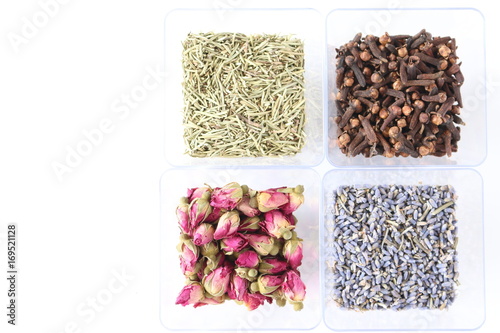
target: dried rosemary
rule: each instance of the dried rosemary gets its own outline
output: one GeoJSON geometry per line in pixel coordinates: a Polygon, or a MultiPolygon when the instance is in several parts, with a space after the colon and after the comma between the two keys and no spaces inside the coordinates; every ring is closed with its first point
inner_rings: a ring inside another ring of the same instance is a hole
{"type": "Polygon", "coordinates": [[[303,42],[290,36],[268,35],[247,35],[239,33],[205,33],[195,34],[189,33],[183,44],[183,54],[182,61],[184,73],[183,91],[184,97],[184,138],[187,153],[194,157],[284,156],[297,154],[304,145],[305,100],[304,93],[304,59],[303,42]]]}

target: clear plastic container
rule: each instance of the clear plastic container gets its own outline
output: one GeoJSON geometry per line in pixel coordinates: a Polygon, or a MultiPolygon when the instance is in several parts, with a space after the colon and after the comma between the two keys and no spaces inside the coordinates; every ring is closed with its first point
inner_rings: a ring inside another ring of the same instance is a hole
{"type": "Polygon", "coordinates": [[[161,248],[160,317],[164,326],[173,330],[212,330],[219,331],[228,330],[237,331],[270,330],[302,330],[311,329],[318,325],[321,320],[320,277],[319,266],[319,231],[321,191],[321,181],[319,175],[314,170],[305,168],[272,169],[254,168],[210,168],[192,169],[173,169],[164,173],[161,180],[161,248]],[[176,246],[179,241],[179,229],[175,213],[180,197],[185,196],[188,188],[203,186],[206,183],[213,187],[222,186],[233,181],[257,190],[262,190],[274,187],[304,185],[305,203],[294,213],[298,220],[296,231],[299,237],[303,239],[304,258],[299,270],[307,288],[303,311],[296,312],[290,304],[282,308],[274,304],[266,304],[253,311],[248,311],[244,305],[239,305],[232,301],[227,301],[223,304],[203,306],[195,309],[191,306],[184,307],[175,303],[177,297],[184,284],[184,279],[179,266],[179,259],[176,246]]]}
{"type": "Polygon", "coordinates": [[[165,153],[167,161],[173,166],[226,165],[240,166],[245,165],[266,165],[277,166],[282,165],[313,166],[318,165],[324,158],[323,141],[323,97],[324,57],[324,34],[323,19],[316,10],[306,9],[233,9],[219,8],[217,9],[179,9],[171,11],[165,18],[165,67],[166,71],[165,90],[166,94],[165,105],[166,110],[165,125],[165,153]],[[306,142],[300,153],[292,156],[279,157],[203,158],[194,158],[185,153],[185,146],[183,138],[182,114],[183,106],[182,81],[182,47],[181,43],[186,37],[188,33],[211,32],[236,32],[248,34],[274,34],[291,35],[304,41],[305,63],[305,106],[306,122],[305,126],[306,142]]]}
{"type": "Polygon", "coordinates": [[[341,152],[335,140],[337,131],[336,125],[329,129],[328,133],[332,133],[334,142],[329,142],[329,134],[325,135],[326,141],[330,143],[327,154],[329,162],[337,167],[360,166],[397,166],[404,165],[427,166],[476,166],[482,163],[487,156],[486,137],[486,99],[484,17],[480,12],[474,9],[466,8],[402,9],[390,8],[360,9],[335,9],[327,15],[326,25],[328,80],[328,115],[337,115],[334,101],[336,92],[335,81],[335,49],[350,41],[356,33],[361,32],[364,36],[368,34],[379,36],[387,32],[391,34],[406,34],[413,35],[424,28],[435,36],[450,36],[455,38],[458,47],[457,54],[462,62],[461,70],[466,80],[461,89],[464,106],[460,115],[467,126],[461,126],[461,139],[458,143],[458,151],[450,157],[442,157],[426,156],[422,158],[387,158],[380,156],[369,158],[359,155],[355,157],[348,157],[341,152]]]}
{"type": "MultiPolygon", "coordinates": [[[[388,185],[392,184],[415,185],[453,185],[458,196],[456,210],[459,243],[457,247],[460,285],[456,288],[457,294],[455,301],[447,310],[431,310],[417,309],[397,311],[391,310],[375,310],[362,312],[342,309],[333,302],[329,296],[330,285],[327,278],[325,262],[322,258],[322,271],[324,275],[323,297],[324,303],[324,320],[327,326],[333,330],[455,330],[473,330],[479,328],[485,320],[485,291],[484,260],[483,219],[483,182],[479,173],[471,169],[416,169],[412,168],[392,169],[375,169],[333,170],[327,173],[323,180],[323,195],[325,202],[325,219],[331,219],[332,194],[334,190],[343,185],[388,185]]],[[[322,249],[325,249],[326,230],[322,229],[322,249]]]]}

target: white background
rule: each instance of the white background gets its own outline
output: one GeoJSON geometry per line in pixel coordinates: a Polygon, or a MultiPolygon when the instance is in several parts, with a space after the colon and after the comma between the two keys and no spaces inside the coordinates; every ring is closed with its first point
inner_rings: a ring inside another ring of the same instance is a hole
{"type": "MultiPolygon", "coordinates": [[[[41,9],[40,2],[33,0],[2,1],[0,5],[0,301],[0,332],[166,332],[159,320],[159,177],[169,167],[163,156],[163,134],[164,104],[162,86],[152,90],[128,115],[113,113],[113,105],[141,83],[150,70],[163,65],[163,23],[166,12],[175,7],[315,7],[324,13],[339,7],[389,7],[398,1],[380,1],[334,2],[211,0],[188,4],[172,1],[119,1],[75,0],[62,4],[46,24],[15,49],[9,39],[9,33],[20,34],[26,18],[31,21],[41,9]],[[4,277],[6,225],[12,222],[19,223],[19,267],[18,327],[6,325],[7,284],[4,277]],[[110,119],[114,126],[81,162],[59,180],[52,167],[53,161],[64,162],[68,146],[74,149],[85,137],[83,132],[98,128],[102,119],[110,119]],[[106,302],[94,312],[88,306],[96,296],[106,302]],[[122,282],[113,277],[124,272],[130,279],[122,282]]],[[[488,159],[476,169],[483,175],[485,188],[485,222],[487,310],[486,322],[479,332],[491,332],[500,326],[498,277],[500,273],[498,255],[500,251],[498,211],[498,171],[500,132],[494,125],[499,123],[500,66],[497,57],[500,52],[497,34],[499,30],[498,10],[484,1],[456,1],[440,1],[439,6],[476,7],[485,14],[488,88],[488,159]]],[[[401,2],[401,5],[435,7],[437,1],[401,2]]],[[[329,331],[321,324],[315,331],[329,331]]]]}

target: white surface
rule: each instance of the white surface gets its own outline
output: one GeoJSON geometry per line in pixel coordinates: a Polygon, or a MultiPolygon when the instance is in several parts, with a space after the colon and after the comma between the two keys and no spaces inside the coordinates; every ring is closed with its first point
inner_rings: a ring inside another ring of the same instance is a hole
{"type": "MultiPolygon", "coordinates": [[[[175,1],[66,1],[45,23],[38,0],[4,2],[0,4],[1,39],[0,60],[0,157],[0,277],[5,269],[5,234],[7,222],[17,222],[19,227],[19,325],[14,328],[7,325],[4,310],[0,310],[0,332],[166,332],[159,320],[159,272],[160,264],[159,220],[160,216],[159,178],[168,166],[163,155],[163,137],[164,101],[161,87],[162,75],[153,72],[163,63],[164,16],[171,8],[189,6],[175,1]],[[9,32],[20,34],[26,18],[31,21],[34,14],[45,26],[31,33],[16,53],[9,41],[9,32]],[[92,150],[81,161],[73,160],[72,172],[63,175],[60,182],[51,165],[55,161],[64,163],[68,149],[92,150]],[[97,128],[104,133],[101,140],[94,130],[96,146],[85,146],[83,133],[97,128]],[[127,103],[127,95],[133,93],[137,97],[127,103]]],[[[499,29],[498,8],[483,2],[461,1],[441,1],[440,5],[477,7],[485,14],[488,87],[488,159],[478,168],[485,181],[485,224],[487,312],[485,325],[477,332],[491,332],[500,327],[497,280],[500,273],[497,254],[500,250],[498,216],[498,170],[500,133],[492,124],[500,124],[499,108],[500,70],[496,58],[500,51],[496,36],[499,29]]],[[[313,2],[287,1],[208,0],[189,5],[211,8],[245,7],[287,6],[316,7],[324,14],[334,7],[387,7],[404,1],[313,2]]],[[[6,304],[6,279],[0,278],[0,305],[6,304]]],[[[409,6],[435,6],[437,1],[420,1],[409,6]]],[[[314,332],[329,332],[322,323],[314,332]]],[[[373,22],[383,22],[385,16],[376,16],[373,22]]],[[[329,167],[324,163],[317,170],[325,170],[329,167]]],[[[225,320],[223,313],[214,320],[225,320]]]]}

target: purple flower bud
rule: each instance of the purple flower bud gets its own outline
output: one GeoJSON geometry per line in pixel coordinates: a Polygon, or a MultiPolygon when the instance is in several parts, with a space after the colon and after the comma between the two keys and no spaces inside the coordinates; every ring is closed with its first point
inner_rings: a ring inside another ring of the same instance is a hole
{"type": "Polygon", "coordinates": [[[279,210],[274,210],[265,213],[264,217],[264,221],[261,222],[261,227],[265,230],[268,235],[278,238],[290,239],[292,235],[291,231],[294,227],[290,223],[286,216],[279,210]]]}
{"type": "Polygon", "coordinates": [[[276,258],[266,258],[264,259],[263,259],[259,266],[259,272],[263,274],[277,274],[286,271],[287,267],[287,262],[280,260],[276,258]]]}
{"type": "Polygon", "coordinates": [[[256,234],[248,234],[246,236],[248,240],[249,245],[259,254],[263,256],[269,255],[274,246],[274,240],[273,238],[266,235],[256,234]]]}
{"type": "Polygon", "coordinates": [[[229,284],[229,288],[227,292],[228,295],[230,299],[239,300],[239,301],[243,301],[245,296],[247,293],[249,282],[248,280],[242,278],[236,274],[233,274],[229,284]]]}
{"type": "Polygon", "coordinates": [[[189,235],[190,234],[190,230],[189,209],[189,205],[186,198],[185,197],[181,199],[181,202],[177,208],[176,211],[177,218],[179,226],[182,232],[189,235]]]}
{"type": "Polygon", "coordinates": [[[215,231],[215,229],[212,224],[206,223],[201,223],[196,229],[193,234],[193,243],[198,246],[201,246],[211,242],[213,240],[213,236],[215,231]]]}
{"type": "Polygon", "coordinates": [[[216,207],[228,210],[234,210],[238,204],[242,200],[243,192],[241,187],[237,182],[232,182],[220,188],[215,188],[212,194],[211,199],[211,203],[210,201],[212,207],[216,207]]]}
{"type": "Polygon", "coordinates": [[[233,268],[226,262],[223,266],[219,267],[214,270],[208,275],[204,277],[203,281],[203,285],[207,293],[215,297],[219,296],[223,296],[227,291],[233,268]]]}
{"type": "Polygon", "coordinates": [[[242,232],[254,232],[261,229],[260,224],[261,220],[259,216],[254,216],[256,217],[247,217],[240,222],[239,231],[242,232]]]}
{"type": "Polygon", "coordinates": [[[229,237],[235,234],[238,230],[240,219],[238,211],[228,211],[221,216],[217,225],[216,230],[214,234],[214,239],[218,240],[229,237]]]}
{"type": "Polygon", "coordinates": [[[254,268],[258,266],[260,260],[259,255],[255,252],[250,250],[245,252],[239,254],[239,255],[235,262],[237,266],[241,267],[254,268]]]}
{"type": "Polygon", "coordinates": [[[261,275],[258,279],[258,284],[260,293],[264,295],[270,294],[272,293],[282,285],[284,281],[284,277],[280,275],[261,275]]]}
{"type": "Polygon", "coordinates": [[[239,234],[236,234],[230,237],[226,238],[224,238],[221,242],[221,249],[228,254],[231,254],[235,252],[239,252],[243,249],[248,245],[248,241],[243,237],[239,234]]]}
{"type": "Polygon", "coordinates": [[[285,296],[289,301],[294,302],[301,302],[304,300],[306,293],[306,287],[302,280],[301,280],[300,276],[298,272],[294,270],[289,270],[285,275],[285,280],[282,286],[283,292],[285,296]]]}
{"type": "Polygon", "coordinates": [[[249,293],[245,294],[244,298],[244,302],[248,309],[249,310],[254,310],[259,307],[259,306],[264,304],[264,301],[267,301],[268,303],[272,303],[272,298],[261,294],[257,292],[255,293],[249,293]]]}
{"type": "Polygon", "coordinates": [[[277,188],[275,189],[271,189],[264,191],[258,192],[257,196],[258,208],[261,212],[266,212],[277,209],[282,206],[288,203],[288,198],[287,194],[277,191],[283,188],[277,188]]]}
{"type": "Polygon", "coordinates": [[[282,252],[283,255],[287,260],[291,268],[296,269],[300,266],[303,258],[303,245],[300,239],[296,239],[292,238],[292,239],[286,241],[283,247],[282,252]]]}
{"type": "Polygon", "coordinates": [[[248,195],[244,195],[237,207],[237,209],[245,215],[249,217],[253,217],[259,214],[261,213],[257,207],[257,201],[255,197],[251,199],[248,195]]]}
{"type": "Polygon", "coordinates": [[[304,195],[302,194],[305,188],[301,185],[299,185],[294,188],[292,192],[288,193],[287,194],[288,198],[288,202],[280,208],[287,215],[292,213],[298,209],[304,202],[304,195]]]}
{"type": "Polygon", "coordinates": [[[187,197],[189,202],[191,202],[195,199],[203,197],[204,193],[208,193],[210,195],[212,191],[212,189],[211,188],[207,186],[202,186],[204,187],[192,188],[187,190],[187,197]]]}
{"type": "Polygon", "coordinates": [[[197,198],[193,200],[190,204],[190,215],[191,229],[195,230],[194,229],[209,216],[212,212],[212,208],[209,203],[207,199],[207,192],[201,198],[197,198]]]}
{"type": "Polygon", "coordinates": [[[200,283],[195,282],[191,284],[184,286],[177,298],[175,304],[180,304],[183,306],[190,305],[190,304],[194,305],[204,299],[204,290],[200,283]]]}

